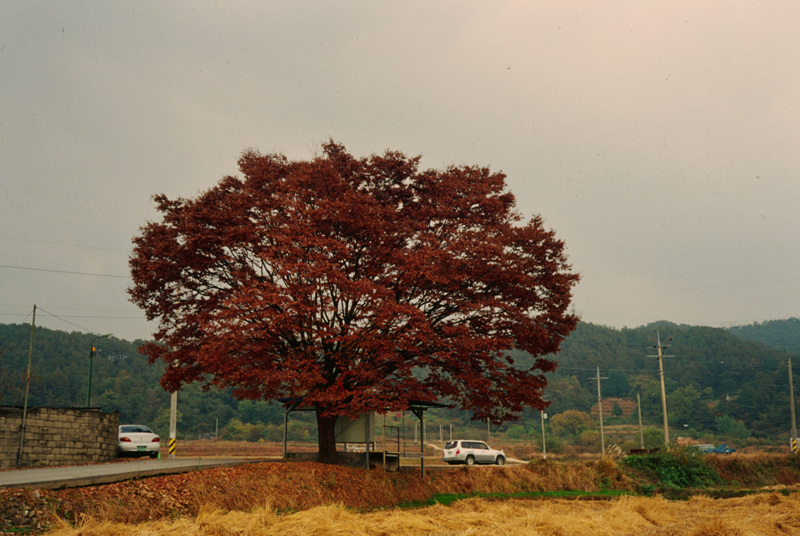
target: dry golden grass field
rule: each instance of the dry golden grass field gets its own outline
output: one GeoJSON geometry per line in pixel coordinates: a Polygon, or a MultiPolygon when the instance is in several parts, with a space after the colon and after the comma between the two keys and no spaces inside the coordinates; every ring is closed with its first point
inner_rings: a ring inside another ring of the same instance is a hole
{"type": "Polygon", "coordinates": [[[685,501],[669,501],[662,498],[626,497],[605,501],[578,501],[561,499],[488,501],[483,499],[466,499],[449,506],[438,505],[417,509],[395,509],[360,512],[337,505],[321,506],[298,512],[280,515],[267,505],[246,512],[203,509],[195,517],[136,524],[123,524],[89,518],[75,527],[64,525],[52,532],[53,536],[66,536],[235,535],[297,535],[364,535],[397,536],[406,535],[451,536],[459,535],[528,536],[646,535],[651,536],[735,536],[800,534],[800,496],[796,493],[787,497],[774,493],[734,499],[713,499],[698,497],[685,501]]]}
{"type": "MultiPolygon", "coordinates": [[[[463,534],[518,535],[771,535],[800,534],[800,468],[790,456],[771,454],[708,456],[705,462],[722,479],[704,489],[679,490],[611,459],[538,461],[520,465],[444,468],[429,471],[423,479],[416,467],[394,473],[306,462],[258,463],[76,489],[54,490],[0,490],[0,505],[23,505],[35,514],[36,524],[5,527],[5,534],[42,533],[67,536],[156,535],[272,535],[459,535],[463,534]],[[664,497],[680,497],[687,500],[669,500],[664,497]]],[[[241,455],[264,455],[242,449],[241,455]]]]}

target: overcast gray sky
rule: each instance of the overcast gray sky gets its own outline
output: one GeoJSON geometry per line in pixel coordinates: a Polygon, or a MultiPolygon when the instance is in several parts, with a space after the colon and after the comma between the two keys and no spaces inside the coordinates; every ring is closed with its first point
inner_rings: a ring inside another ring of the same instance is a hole
{"type": "Polygon", "coordinates": [[[423,157],[423,168],[475,163],[505,172],[522,215],[541,214],[567,246],[570,261],[583,278],[575,293],[575,308],[585,321],[616,327],[635,327],[657,320],[722,327],[800,315],[800,8],[798,2],[688,1],[433,1],[117,2],[97,1],[23,2],[0,1],[0,323],[28,323],[34,303],[38,305],[36,325],[69,331],[110,332],[123,339],[148,338],[154,329],[128,300],[130,240],[154,213],[151,195],[194,196],[236,171],[236,159],[247,147],[308,160],[331,137],[359,156],[392,149],[423,157]]]}

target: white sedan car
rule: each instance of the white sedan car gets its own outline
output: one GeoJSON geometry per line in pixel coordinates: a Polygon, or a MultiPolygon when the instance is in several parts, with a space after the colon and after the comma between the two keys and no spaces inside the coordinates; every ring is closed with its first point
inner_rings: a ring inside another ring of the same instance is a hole
{"type": "Polygon", "coordinates": [[[504,451],[491,449],[487,444],[481,441],[456,440],[447,442],[444,447],[443,452],[443,461],[449,464],[464,464],[468,465],[481,464],[492,464],[503,465],[506,459],[504,451]]]}
{"type": "Polygon", "coordinates": [[[119,434],[117,451],[119,456],[132,456],[136,457],[143,456],[157,457],[160,450],[160,438],[149,427],[142,425],[121,425],[119,428],[119,434]]]}

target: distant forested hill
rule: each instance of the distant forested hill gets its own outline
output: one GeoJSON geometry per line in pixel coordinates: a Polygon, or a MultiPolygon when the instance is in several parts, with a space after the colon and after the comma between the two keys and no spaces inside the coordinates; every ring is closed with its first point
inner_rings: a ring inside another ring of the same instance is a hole
{"type": "Polygon", "coordinates": [[[743,326],[732,327],[727,329],[729,333],[738,337],[755,342],[759,342],[776,349],[783,350],[791,354],[800,354],[800,319],[796,318],[791,318],[786,320],[775,320],[743,326]]]}
{"type": "MultiPolygon", "coordinates": [[[[615,329],[582,322],[562,346],[562,351],[550,358],[558,362],[558,371],[547,375],[549,383],[544,395],[553,402],[547,412],[552,416],[570,409],[588,412],[597,400],[597,382],[591,380],[600,368],[603,398],[635,398],[640,393],[644,422],[657,426],[661,424],[661,396],[655,345],[659,334],[665,346],[664,371],[670,425],[688,435],[734,429],[741,440],[752,437],[783,441],[789,430],[789,402],[787,358],[796,357],[794,384],[800,387],[799,320],[792,319],[727,329],[688,326],[662,322],[633,329],[615,329]]],[[[119,410],[122,421],[152,424],[161,435],[168,432],[169,395],[160,387],[161,363],[150,365],[137,350],[143,341],[129,342],[111,337],[97,340],[92,379],[92,405],[107,411],[119,410]]],[[[36,328],[29,405],[82,406],[86,404],[89,356],[93,335],[36,328]]],[[[275,404],[235,400],[229,391],[211,390],[203,393],[195,384],[179,391],[179,436],[213,433],[218,429],[252,438],[268,437],[268,426],[279,427],[284,412],[275,404]]],[[[22,405],[30,339],[30,325],[0,325],[0,405],[22,405]]],[[[470,415],[453,410],[435,410],[425,417],[430,424],[468,423],[470,415]]],[[[528,409],[518,424],[533,430],[539,421],[539,413],[528,409]]],[[[530,356],[516,352],[517,367],[530,364],[530,356]]]]}
{"type": "MultiPolygon", "coordinates": [[[[107,411],[119,410],[122,423],[141,423],[156,427],[159,434],[168,434],[170,394],[164,391],[159,382],[163,365],[159,362],[152,365],[137,351],[143,341],[130,342],[111,337],[95,339],[92,335],[76,332],[69,333],[37,327],[35,331],[29,402],[31,406],[86,407],[90,352],[93,339],[96,350],[93,361],[91,406],[107,411]]],[[[227,392],[218,390],[203,394],[197,386],[189,386],[179,393],[180,435],[215,432],[217,421],[223,426],[236,416],[239,403],[227,392]]],[[[30,345],[31,325],[0,325],[0,405],[23,405],[25,378],[30,345]]]]}
{"type": "MultiPolygon", "coordinates": [[[[741,435],[768,438],[788,436],[789,424],[789,397],[787,359],[791,354],[741,337],[723,329],[672,324],[667,321],[633,329],[614,329],[582,322],[564,343],[560,353],[552,357],[559,365],[556,373],[551,374],[547,394],[552,401],[551,412],[556,413],[571,409],[585,410],[597,401],[596,382],[590,382],[600,367],[603,397],[635,397],[640,393],[644,420],[657,425],[661,418],[661,399],[656,346],[659,334],[665,348],[663,361],[668,413],[671,426],[688,432],[717,431],[719,427],[736,425],[741,435]]],[[[796,386],[797,380],[799,364],[794,369],[796,386]]]]}
{"type": "MultiPolygon", "coordinates": [[[[32,375],[30,389],[29,404],[72,407],[84,407],[87,402],[87,394],[90,352],[93,340],[97,349],[93,359],[92,390],[91,406],[120,410],[123,420],[136,417],[151,419],[166,396],[158,383],[160,367],[148,365],[145,358],[137,352],[140,341],[134,343],[110,337],[96,339],[92,335],[74,332],[70,333],[37,327],[34,336],[31,363],[32,375]]],[[[16,325],[0,325],[0,402],[9,405],[22,405],[24,397],[25,376],[31,341],[31,326],[16,325]]]]}

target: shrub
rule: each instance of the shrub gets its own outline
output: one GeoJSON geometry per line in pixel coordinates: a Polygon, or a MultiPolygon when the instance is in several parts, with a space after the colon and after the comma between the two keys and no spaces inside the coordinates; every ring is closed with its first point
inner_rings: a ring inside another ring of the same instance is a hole
{"type": "Polygon", "coordinates": [[[529,436],[528,432],[523,425],[517,424],[509,427],[505,434],[508,439],[517,440],[523,439],[529,436]]]}
{"type": "Polygon", "coordinates": [[[262,432],[260,427],[256,426],[252,426],[247,433],[247,442],[255,442],[259,441],[262,437],[262,432]]]}
{"type": "Polygon", "coordinates": [[[742,421],[737,421],[734,417],[726,415],[715,418],[715,426],[718,432],[723,436],[741,440],[747,439],[750,435],[750,433],[746,426],[742,421]]]}
{"type": "Polygon", "coordinates": [[[657,482],[666,487],[677,488],[700,488],[716,485],[722,481],[718,473],[706,463],[704,454],[695,449],[689,448],[675,448],[667,451],[659,451],[652,454],[642,455],[632,455],[625,459],[624,464],[628,467],[638,471],[651,480],[657,482]]]}
{"type": "Polygon", "coordinates": [[[565,444],[560,438],[549,435],[547,435],[546,438],[545,448],[547,453],[561,454],[565,452],[565,444]]]}
{"type": "Polygon", "coordinates": [[[659,448],[663,447],[664,443],[664,437],[663,430],[655,427],[646,427],[643,429],[643,433],[645,448],[651,449],[654,448],[659,448]]]}
{"type": "Polygon", "coordinates": [[[578,443],[580,446],[589,449],[596,450],[600,450],[600,432],[597,430],[586,430],[581,433],[578,443]]]}
{"type": "Polygon", "coordinates": [[[587,413],[574,410],[569,410],[551,417],[551,424],[553,433],[565,439],[572,440],[578,439],[584,431],[595,427],[595,423],[591,416],[587,413]]]}

